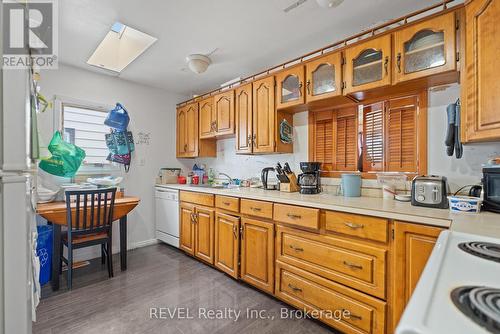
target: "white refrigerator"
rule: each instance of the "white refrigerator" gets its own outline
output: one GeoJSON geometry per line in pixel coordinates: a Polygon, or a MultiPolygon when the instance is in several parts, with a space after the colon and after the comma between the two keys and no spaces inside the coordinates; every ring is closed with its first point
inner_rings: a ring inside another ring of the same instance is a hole
{"type": "MultiPolygon", "coordinates": [[[[30,126],[30,76],[28,70],[10,69],[0,70],[0,226],[0,334],[9,334],[13,333],[26,334],[31,332],[34,309],[38,300],[38,295],[34,293],[35,281],[33,273],[33,263],[36,259],[35,245],[36,229],[34,205],[34,199],[36,180],[36,165],[32,163],[30,156],[31,131],[30,126]]],[[[0,52],[3,53],[0,40],[0,52]]]]}

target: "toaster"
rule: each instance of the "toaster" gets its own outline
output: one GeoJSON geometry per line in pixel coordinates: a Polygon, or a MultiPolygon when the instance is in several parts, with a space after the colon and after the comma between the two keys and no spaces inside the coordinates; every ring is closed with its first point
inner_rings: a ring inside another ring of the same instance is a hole
{"type": "Polygon", "coordinates": [[[432,175],[430,176],[418,176],[413,179],[411,193],[411,204],[414,206],[420,206],[434,208],[440,208],[444,209],[448,208],[448,203],[447,196],[449,189],[447,178],[443,176],[436,176],[432,175]]]}

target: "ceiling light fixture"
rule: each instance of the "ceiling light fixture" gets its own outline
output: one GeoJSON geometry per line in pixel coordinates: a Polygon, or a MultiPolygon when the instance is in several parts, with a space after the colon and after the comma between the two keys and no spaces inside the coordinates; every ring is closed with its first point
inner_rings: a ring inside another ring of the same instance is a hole
{"type": "Polygon", "coordinates": [[[206,71],[211,62],[210,58],[205,55],[199,54],[192,54],[188,56],[187,55],[186,60],[187,64],[190,70],[195,73],[200,74],[206,71]]]}
{"type": "Polygon", "coordinates": [[[158,39],[147,34],[132,28],[119,22],[115,22],[89,59],[88,58],[87,64],[91,65],[111,71],[119,73],[127,66],[149,48],[158,39]]]}

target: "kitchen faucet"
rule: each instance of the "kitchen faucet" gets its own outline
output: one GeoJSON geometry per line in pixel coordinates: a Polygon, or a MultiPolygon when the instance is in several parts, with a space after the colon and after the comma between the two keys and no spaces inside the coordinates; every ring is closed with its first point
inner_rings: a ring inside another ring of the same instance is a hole
{"type": "Polygon", "coordinates": [[[227,177],[229,181],[229,183],[232,183],[233,180],[228,174],[222,173],[219,172],[218,177],[219,175],[219,179],[221,175],[227,177]]]}

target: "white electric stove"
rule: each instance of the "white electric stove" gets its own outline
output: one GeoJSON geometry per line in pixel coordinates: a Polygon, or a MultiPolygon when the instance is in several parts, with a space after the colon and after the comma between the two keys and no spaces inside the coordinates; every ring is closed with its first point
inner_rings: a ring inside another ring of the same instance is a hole
{"type": "Polygon", "coordinates": [[[490,238],[457,232],[445,231],[440,234],[435,247],[396,330],[396,334],[449,334],[500,333],[500,239],[490,238]]]}

